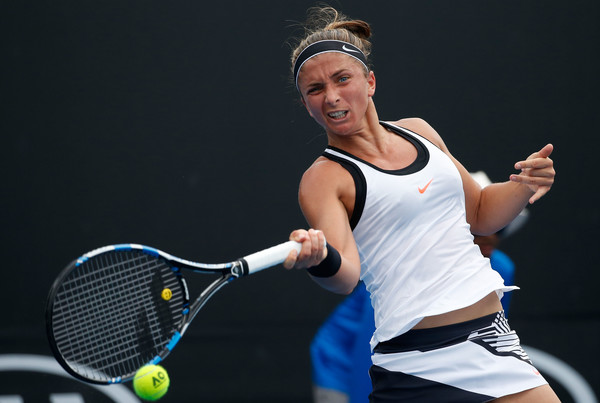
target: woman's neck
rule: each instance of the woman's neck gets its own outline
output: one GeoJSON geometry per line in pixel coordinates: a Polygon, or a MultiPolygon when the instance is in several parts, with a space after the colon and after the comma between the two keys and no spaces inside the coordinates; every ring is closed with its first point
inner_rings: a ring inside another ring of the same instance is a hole
{"type": "Polygon", "coordinates": [[[411,164],[416,158],[418,153],[416,147],[406,139],[388,130],[380,124],[379,119],[373,104],[365,115],[363,127],[354,134],[347,136],[328,136],[330,145],[343,150],[357,157],[383,169],[401,169],[411,164]]]}
{"type": "Polygon", "coordinates": [[[332,146],[346,151],[358,156],[357,154],[370,153],[379,154],[386,148],[386,138],[390,134],[379,122],[379,118],[374,104],[371,97],[367,110],[360,126],[355,132],[349,135],[337,135],[328,133],[328,144],[332,146]]]}

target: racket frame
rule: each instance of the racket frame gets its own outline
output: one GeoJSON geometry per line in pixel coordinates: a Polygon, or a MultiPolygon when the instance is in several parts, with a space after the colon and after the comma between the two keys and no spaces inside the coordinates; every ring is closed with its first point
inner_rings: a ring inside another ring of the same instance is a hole
{"type": "Polygon", "coordinates": [[[230,282],[240,277],[252,274],[282,262],[290,251],[294,248],[298,253],[302,247],[300,243],[289,241],[230,262],[213,264],[195,262],[177,257],[155,248],[135,243],[110,245],[95,249],[83,255],[69,264],[59,275],[54,282],[49,293],[46,306],[46,330],[51,349],[59,364],[70,374],[79,379],[89,383],[100,384],[111,384],[120,383],[131,380],[135,374],[127,374],[102,380],[89,378],[72,368],[62,354],[56,342],[53,327],[53,315],[54,301],[63,281],[72,271],[89,260],[105,253],[124,251],[137,251],[147,254],[163,261],[169,266],[179,279],[184,292],[184,305],[182,311],[182,319],[168,343],[146,364],[158,364],[167,357],[180,340],[187,330],[190,324],[204,305],[217,291],[230,282]],[[220,274],[221,276],[215,280],[190,304],[189,290],[181,269],[185,269],[202,274],[220,274]]]}

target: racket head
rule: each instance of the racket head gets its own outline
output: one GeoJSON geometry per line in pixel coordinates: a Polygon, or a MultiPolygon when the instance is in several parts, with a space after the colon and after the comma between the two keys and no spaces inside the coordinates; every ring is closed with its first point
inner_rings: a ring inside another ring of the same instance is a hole
{"type": "Polygon", "coordinates": [[[139,245],[116,245],[104,247],[88,253],[69,264],[59,275],[52,286],[48,297],[46,309],[46,329],[51,348],[58,362],[72,375],[87,382],[102,384],[120,383],[132,379],[139,368],[148,363],[158,363],[167,356],[181,336],[189,315],[189,295],[186,283],[179,268],[162,256],[157,250],[139,245]]]}

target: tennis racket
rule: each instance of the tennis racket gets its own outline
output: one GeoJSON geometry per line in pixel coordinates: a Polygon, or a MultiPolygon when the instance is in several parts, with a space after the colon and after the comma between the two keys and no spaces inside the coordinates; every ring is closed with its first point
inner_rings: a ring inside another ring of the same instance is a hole
{"type": "Polygon", "coordinates": [[[46,325],[48,338],[54,355],[65,370],[80,380],[97,384],[113,384],[131,380],[142,365],[159,363],[172,351],[198,312],[219,289],[233,280],[282,263],[293,248],[300,252],[301,244],[289,241],[228,263],[216,264],[197,263],[176,257],[157,249],[137,244],[123,244],[102,247],[85,254],[68,265],[59,275],[51,287],[46,306],[46,325]],[[191,304],[188,289],[181,269],[185,269],[204,274],[219,274],[216,278],[191,304]]]}

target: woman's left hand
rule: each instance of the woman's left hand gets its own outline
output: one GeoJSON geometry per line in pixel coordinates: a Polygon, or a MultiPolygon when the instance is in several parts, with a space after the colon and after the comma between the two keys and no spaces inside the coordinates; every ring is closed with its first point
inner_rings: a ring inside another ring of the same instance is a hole
{"type": "Polygon", "coordinates": [[[515,169],[519,169],[522,171],[518,174],[514,174],[509,177],[511,181],[526,185],[534,192],[533,196],[529,199],[529,203],[532,204],[546,194],[550,189],[554,182],[555,172],[553,165],[553,161],[549,157],[553,150],[553,144],[548,144],[539,151],[532,154],[524,161],[520,161],[515,164],[515,169]]]}

